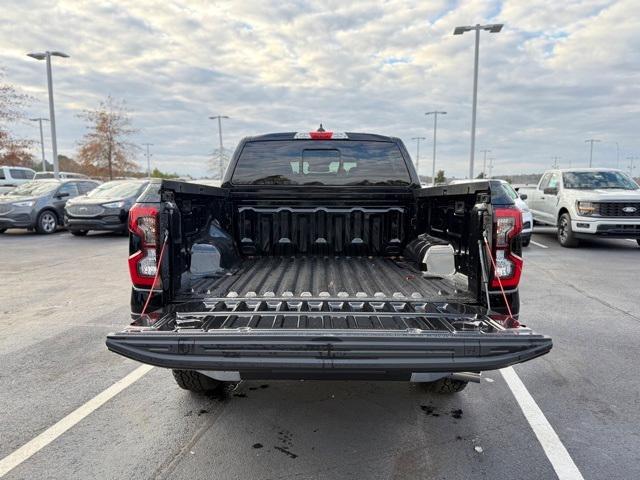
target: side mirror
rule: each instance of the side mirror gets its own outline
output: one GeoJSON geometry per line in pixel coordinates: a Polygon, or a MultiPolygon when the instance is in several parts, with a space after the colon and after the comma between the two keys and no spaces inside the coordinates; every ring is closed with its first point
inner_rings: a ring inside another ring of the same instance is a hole
{"type": "Polygon", "coordinates": [[[528,195],[524,193],[519,195],[520,199],[524,201],[525,200],[528,198],[528,195]]]}
{"type": "Polygon", "coordinates": [[[548,187],[544,189],[544,194],[555,195],[559,194],[558,193],[558,188],[556,187],[548,187]]]}
{"type": "Polygon", "coordinates": [[[61,192],[57,194],[56,197],[60,199],[63,198],[68,197],[70,196],[69,192],[61,192]]]}

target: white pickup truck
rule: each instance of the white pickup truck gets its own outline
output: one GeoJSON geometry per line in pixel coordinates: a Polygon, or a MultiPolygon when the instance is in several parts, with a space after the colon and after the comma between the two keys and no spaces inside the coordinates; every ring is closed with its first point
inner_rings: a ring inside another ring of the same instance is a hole
{"type": "Polygon", "coordinates": [[[629,176],[620,170],[600,168],[585,168],[583,169],[568,169],[550,170],[544,173],[537,187],[533,188],[521,188],[519,192],[527,194],[528,204],[533,214],[533,218],[535,223],[557,226],[557,237],[560,244],[565,247],[577,247],[580,239],[597,236],[628,239],[636,239],[640,246],[640,186],[629,176]]]}

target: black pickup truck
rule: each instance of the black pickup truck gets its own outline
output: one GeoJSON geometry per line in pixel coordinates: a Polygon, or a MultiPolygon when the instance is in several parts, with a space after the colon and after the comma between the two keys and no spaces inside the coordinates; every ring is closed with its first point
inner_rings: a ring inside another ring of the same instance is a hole
{"type": "Polygon", "coordinates": [[[521,273],[521,214],[498,182],[491,181],[423,188],[401,139],[371,134],[319,132],[279,133],[246,138],[240,142],[220,187],[173,181],[149,185],[129,215],[132,323],[121,332],[108,335],[107,346],[112,351],[141,362],[171,369],[180,387],[200,392],[243,379],[379,379],[421,382],[440,392],[458,391],[479,378],[479,373],[523,362],[550,352],[552,340],[520,324],[518,285],[521,273]]]}

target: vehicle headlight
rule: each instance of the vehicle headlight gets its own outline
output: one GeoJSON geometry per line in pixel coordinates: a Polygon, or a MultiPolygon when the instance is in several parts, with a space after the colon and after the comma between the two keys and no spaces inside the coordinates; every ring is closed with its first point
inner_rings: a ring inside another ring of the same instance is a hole
{"type": "Polygon", "coordinates": [[[21,207],[32,207],[35,203],[35,201],[31,200],[33,201],[27,201],[17,202],[13,203],[14,206],[21,207]]]}
{"type": "Polygon", "coordinates": [[[120,202],[115,202],[107,203],[103,204],[103,207],[110,208],[123,208],[125,204],[125,202],[123,201],[118,201],[120,202]]]}
{"type": "Polygon", "coordinates": [[[576,201],[576,206],[577,210],[580,215],[587,216],[592,215],[595,211],[596,210],[595,205],[593,202],[588,202],[578,201],[577,203],[576,201]]]}

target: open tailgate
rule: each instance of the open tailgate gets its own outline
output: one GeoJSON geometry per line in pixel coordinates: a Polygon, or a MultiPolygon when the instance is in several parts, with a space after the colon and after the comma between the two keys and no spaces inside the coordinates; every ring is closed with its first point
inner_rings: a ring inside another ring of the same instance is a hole
{"type": "Polygon", "coordinates": [[[462,304],[368,298],[250,298],[210,299],[178,305],[151,327],[138,327],[134,325],[122,332],[110,334],[106,341],[110,350],[141,362],[166,368],[239,372],[245,376],[265,378],[281,378],[289,373],[292,378],[313,377],[320,373],[329,375],[342,373],[381,375],[399,379],[409,379],[414,372],[452,372],[492,370],[523,362],[547,353],[552,347],[552,340],[547,336],[537,334],[525,327],[504,328],[505,318],[487,315],[483,308],[462,304]]]}

